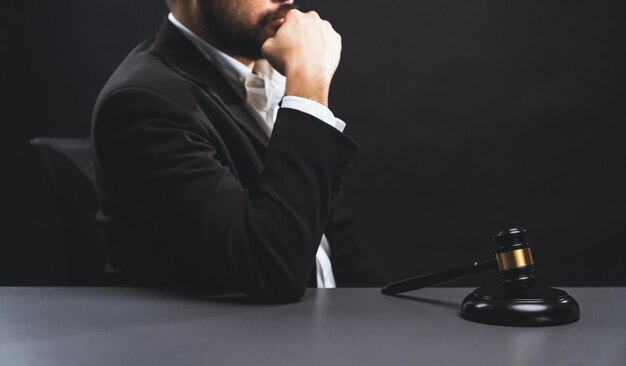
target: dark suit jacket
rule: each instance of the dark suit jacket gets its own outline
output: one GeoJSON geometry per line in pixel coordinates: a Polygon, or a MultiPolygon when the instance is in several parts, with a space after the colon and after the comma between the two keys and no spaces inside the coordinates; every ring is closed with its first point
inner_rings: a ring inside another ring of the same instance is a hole
{"type": "Polygon", "coordinates": [[[99,216],[111,254],[108,270],[113,284],[189,286],[207,289],[237,289],[260,298],[274,300],[294,300],[302,295],[307,285],[314,284],[315,256],[323,231],[329,239],[333,269],[338,286],[370,285],[378,279],[368,254],[356,237],[353,216],[346,211],[340,194],[342,177],[358,147],[349,137],[310,115],[291,109],[280,109],[270,140],[220,73],[167,19],[156,36],[143,42],[128,55],[103,88],[95,107],[92,128],[101,211],[99,216]]]}

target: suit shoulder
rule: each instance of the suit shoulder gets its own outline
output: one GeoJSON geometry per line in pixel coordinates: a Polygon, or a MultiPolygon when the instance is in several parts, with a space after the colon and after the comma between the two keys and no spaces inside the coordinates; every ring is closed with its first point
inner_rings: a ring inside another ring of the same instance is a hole
{"type": "Polygon", "coordinates": [[[120,64],[105,84],[98,97],[95,108],[96,113],[99,108],[109,97],[117,92],[128,89],[142,89],[170,100],[182,106],[192,100],[190,93],[190,87],[197,87],[189,80],[182,76],[165,63],[158,53],[154,52],[152,47],[153,39],[148,39],[137,46],[120,64]]]}

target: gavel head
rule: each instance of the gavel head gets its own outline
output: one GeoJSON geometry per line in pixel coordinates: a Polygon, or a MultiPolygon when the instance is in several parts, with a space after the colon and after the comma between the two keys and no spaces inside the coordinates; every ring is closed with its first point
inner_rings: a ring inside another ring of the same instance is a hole
{"type": "Polygon", "coordinates": [[[525,242],[526,230],[522,228],[511,228],[511,229],[500,231],[492,239],[500,246],[496,250],[496,257],[499,270],[506,280],[501,284],[507,291],[520,291],[528,289],[534,285],[535,281],[533,272],[534,266],[530,245],[525,242]]]}

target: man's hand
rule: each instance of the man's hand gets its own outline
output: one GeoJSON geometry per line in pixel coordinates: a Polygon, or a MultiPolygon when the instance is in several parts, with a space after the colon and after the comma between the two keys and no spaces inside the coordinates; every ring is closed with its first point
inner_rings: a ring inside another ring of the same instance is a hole
{"type": "Polygon", "coordinates": [[[288,12],[282,25],[273,37],[266,40],[262,47],[262,54],[274,68],[286,76],[287,80],[285,95],[292,95],[310,99],[327,106],[330,83],[339,63],[341,51],[341,37],[332,27],[329,22],[322,20],[316,12],[303,13],[295,9],[288,12]]]}

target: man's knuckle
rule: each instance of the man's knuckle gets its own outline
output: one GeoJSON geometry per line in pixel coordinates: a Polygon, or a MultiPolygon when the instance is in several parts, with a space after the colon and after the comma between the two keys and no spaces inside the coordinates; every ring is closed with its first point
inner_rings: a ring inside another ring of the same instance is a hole
{"type": "Polygon", "coordinates": [[[288,16],[295,17],[300,17],[303,13],[296,9],[292,9],[288,11],[286,15],[288,16]]]}

